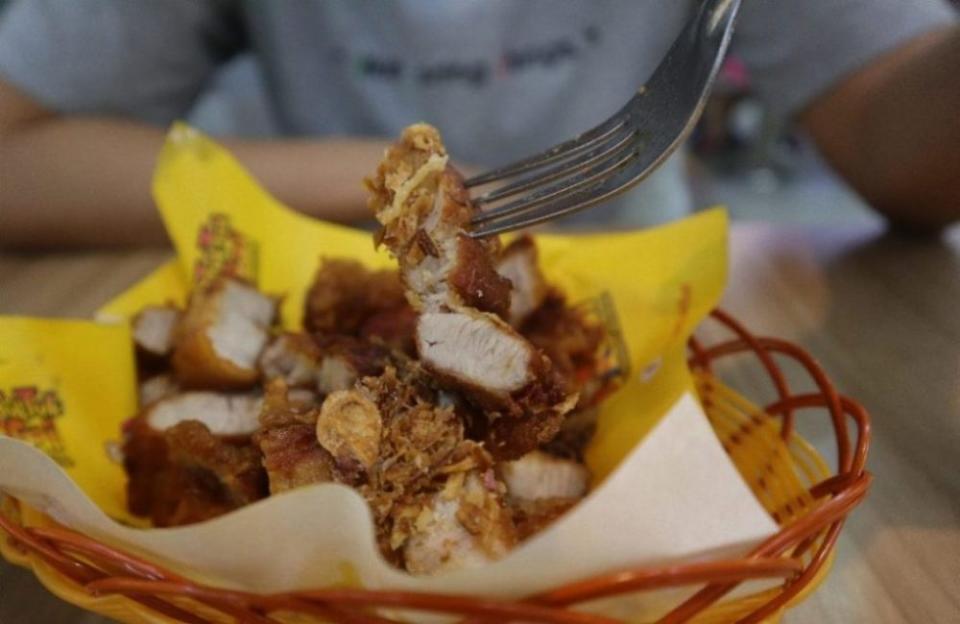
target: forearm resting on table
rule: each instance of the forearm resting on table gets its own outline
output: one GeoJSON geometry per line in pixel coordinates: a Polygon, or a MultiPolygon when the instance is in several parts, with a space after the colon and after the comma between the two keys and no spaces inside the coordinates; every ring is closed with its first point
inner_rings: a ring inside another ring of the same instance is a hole
{"type": "Polygon", "coordinates": [[[921,37],[872,63],[843,82],[811,105],[800,118],[827,159],[869,203],[896,225],[919,230],[935,230],[960,220],[960,27],[954,27],[921,37]]]}
{"type": "MultiPolygon", "coordinates": [[[[157,128],[125,120],[45,116],[0,129],[0,245],[18,247],[160,243],[165,240],[162,224],[150,194],[152,170],[165,133],[157,128]]],[[[319,141],[226,141],[227,145],[280,200],[297,209],[327,219],[345,221],[357,220],[366,216],[365,197],[360,180],[374,169],[387,143],[373,140],[334,139],[319,141]]]]}

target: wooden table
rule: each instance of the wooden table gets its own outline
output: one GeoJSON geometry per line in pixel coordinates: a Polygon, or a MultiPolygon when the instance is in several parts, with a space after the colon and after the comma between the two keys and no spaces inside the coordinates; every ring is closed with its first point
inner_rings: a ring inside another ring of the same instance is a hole
{"type": "MultiPolygon", "coordinates": [[[[724,306],[757,332],[799,341],[819,358],[843,392],[861,400],[873,414],[874,436],[869,465],[876,478],[868,499],[853,515],[840,539],[835,567],[823,588],[786,618],[788,624],[960,622],[960,228],[939,242],[896,239],[869,228],[798,229],[761,225],[739,225],[733,231],[732,277],[724,306]]],[[[24,255],[0,255],[0,313],[84,317],[169,256],[166,251],[24,255]]],[[[0,569],[0,624],[104,622],[54,599],[26,572],[3,565],[0,569]]],[[[822,449],[831,448],[826,428],[801,422],[800,429],[822,449]]],[[[742,387],[758,383],[751,372],[727,371],[742,387]]]]}

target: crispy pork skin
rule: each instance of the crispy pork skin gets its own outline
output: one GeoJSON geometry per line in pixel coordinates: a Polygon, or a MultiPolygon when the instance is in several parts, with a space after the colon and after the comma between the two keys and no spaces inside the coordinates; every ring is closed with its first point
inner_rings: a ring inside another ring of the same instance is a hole
{"type": "Polygon", "coordinates": [[[375,315],[408,307],[399,275],[396,270],[371,270],[354,260],[324,258],[307,293],[305,308],[304,326],[307,331],[351,335],[357,335],[367,320],[375,315]]]}

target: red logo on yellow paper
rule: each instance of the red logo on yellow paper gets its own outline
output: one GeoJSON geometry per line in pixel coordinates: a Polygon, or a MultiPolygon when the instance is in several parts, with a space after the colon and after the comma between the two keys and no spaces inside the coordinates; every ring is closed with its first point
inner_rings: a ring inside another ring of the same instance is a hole
{"type": "Polygon", "coordinates": [[[194,265],[193,277],[195,285],[201,287],[209,285],[217,279],[224,276],[241,277],[252,281],[256,280],[258,257],[258,244],[244,235],[234,228],[228,215],[220,213],[212,213],[200,228],[197,235],[196,244],[199,254],[194,265]]]}
{"type": "Polygon", "coordinates": [[[56,427],[56,420],[64,415],[63,403],[55,390],[40,390],[34,386],[14,387],[8,394],[0,389],[0,432],[32,444],[47,454],[58,463],[65,467],[73,466],[73,462],[68,455],[56,427]]]}

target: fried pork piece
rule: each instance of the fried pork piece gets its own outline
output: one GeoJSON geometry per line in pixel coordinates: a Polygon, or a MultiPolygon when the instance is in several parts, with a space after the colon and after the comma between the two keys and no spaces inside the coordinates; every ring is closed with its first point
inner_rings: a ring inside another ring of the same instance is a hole
{"type": "Polygon", "coordinates": [[[550,290],[539,266],[537,249],[532,237],[525,235],[514,240],[502,251],[497,261],[497,271],[511,282],[510,307],[507,319],[513,327],[520,327],[529,316],[544,303],[550,290]]]}
{"type": "Polygon", "coordinates": [[[583,498],[587,492],[590,476],[589,472],[584,465],[576,461],[555,457],[540,451],[533,451],[516,460],[502,463],[497,466],[498,472],[506,486],[508,502],[513,514],[519,538],[523,540],[544,529],[583,498]]]}
{"type": "Polygon", "coordinates": [[[306,485],[334,481],[336,477],[334,457],[317,442],[316,425],[319,409],[310,404],[293,400],[283,380],[274,380],[268,384],[259,417],[261,428],[252,438],[262,453],[262,463],[267,473],[270,493],[275,494],[306,485]]]}
{"type": "Polygon", "coordinates": [[[148,306],[139,312],[134,318],[132,324],[133,339],[139,355],[154,358],[165,358],[170,355],[173,345],[174,328],[181,318],[181,311],[174,306],[148,306]]]}
{"type": "Polygon", "coordinates": [[[381,374],[392,358],[392,353],[388,347],[348,336],[328,335],[316,335],[315,340],[322,355],[316,378],[317,389],[324,394],[352,388],[357,380],[366,376],[375,376],[381,374]]]}
{"type": "Polygon", "coordinates": [[[263,378],[267,380],[282,379],[288,387],[315,388],[322,355],[319,347],[310,335],[304,333],[284,332],[275,337],[268,343],[259,359],[259,365],[263,378]]]}
{"type": "Polygon", "coordinates": [[[495,238],[477,242],[465,234],[474,209],[458,175],[447,167],[447,156],[436,130],[422,123],[406,128],[399,142],[388,151],[374,179],[367,182],[372,194],[370,204],[382,226],[381,239],[398,259],[407,295],[419,315],[416,332],[416,349],[425,367],[447,387],[460,391],[484,410],[492,421],[490,432],[497,431],[497,446],[491,448],[497,457],[517,457],[549,439],[558,429],[563,415],[576,402],[553,372],[549,361],[500,318],[508,315],[511,283],[495,271],[500,246],[495,238]],[[523,422],[506,423],[507,418],[523,422]]]}
{"type": "Polygon", "coordinates": [[[364,340],[380,344],[411,357],[416,356],[415,337],[417,313],[408,305],[398,308],[376,313],[367,318],[360,329],[359,337],[364,340]]]}
{"type": "Polygon", "coordinates": [[[346,335],[357,335],[368,319],[381,313],[398,311],[409,308],[398,273],[393,270],[372,271],[353,259],[323,259],[306,297],[304,324],[307,331],[314,333],[330,333],[346,335]]]}
{"type": "Polygon", "coordinates": [[[433,574],[445,571],[481,566],[505,555],[517,542],[516,529],[509,511],[504,504],[498,486],[491,473],[484,474],[473,470],[468,472],[458,472],[451,475],[440,492],[428,496],[420,505],[403,548],[404,563],[407,570],[415,574],[433,574]]]}
{"type": "Polygon", "coordinates": [[[407,298],[416,310],[435,310],[465,306],[506,316],[509,307],[510,282],[497,273],[493,261],[500,247],[497,239],[475,240],[467,235],[466,229],[474,212],[460,175],[448,165],[448,157],[435,128],[425,124],[416,124],[405,129],[399,142],[389,149],[374,178],[365,181],[371,193],[370,206],[381,225],[380,240],[399,261],[402,280],[407,288],[407,298]]]}
{"type": "Polygon", "coordinates": [[[576,404],[577,396],[569,393],[563,379],[554,372],[551,362],[524,338],[498,317],[469,310],[454,313],[422,313],[418,323],[417,344],[424,366],[449,387],[456,388],[486,412],[488,422],[480,428],[488,449],[498,459],[516,458],[550,440],[559,430],[564,416],[576,404]]]}
{"type": "Polygon", "coordinates": [[[327,334],[322,334],[315,337],[301,333],[283,333],[273,339],[264,350],[259,362],[263,378],[268,381],[281,378],[288,387],[318,391],[323,395],[351,388],[360,377],[380,374],[391,357],[390,347],[350,336],[327,334]]]}
{"type": "Polygon", "coordinates": [[[277,302],[246,283],[233,279],[223,279],[204,291],[193,295],[187,310],[177,327],[174,336],[173,368],[179,382],[185,386],[224,389],[235,389],[253,386],[258,377],[257,360],[267,342],[269,328],[276,314],[277,302]]]}
{"type": "Polygon", "coordinates": [[[520,332],[533,344],[544,351],[562,374],[573,377],[578,370],[595,368],[598,349],[604,338],[604,329],[597,323],[588,321],[580,310],[568,306],[564,296],[558,292],[552,291],[540,307],[534,311],[520,328],[520,332]]]}
{"type": "Polygon", "coordinates": [[[590,477],[589,472],[581,463],[552,456],[540,451],[533,451],[514,461],[502,462],[498,467],[498,471],[506,486],[508,495],[515,500],[529,500],[563,498],[570,499],[581,499],[586,493],[590,477]]]}
{"type": "Polygon", "coordinates": [[[151,404],[161,399],[167,398],[180,393],[180,388],[173,376],[168,374],[159,374],[150,377],[140,383],[138,389],[138,403],[141,408],[151,404]]]}
{"type": "Polygon", "coordinates": [[[252,394],[230,394],[211,392],[191,391],[162,398],[147,406],[142,415],[145,422],[156,431],[164,431],[187,421],[199,421],[215,435],[222,436],[250,436],[259,426],[258,418],[262,400],[259,396],[252,394]]]}
{"type": "Polygon", "coordinates": [[[588,320],[581,310],[570,307],[562,294],[552,291],[542,305],[527,318],[519,330],[531,343],[543,351],[569,386],[580,393],[579,410],[594,405],[603,385],[597,378],[598,352],[605,335],[603,327],[598,323],[588,320]]]}
{"type": "Polygon", "coordinates": [[[133,427],[124,448],[125,465],[128,475],[128,505],[132,513],[150,516],[155,527],[178,526],[212,518],[260,499],[266,495],[266,483],[258,451],[246,440],[228,440],[213,434],[199,421],[184,421],[159,434],[145,423],[133,427]]]}

